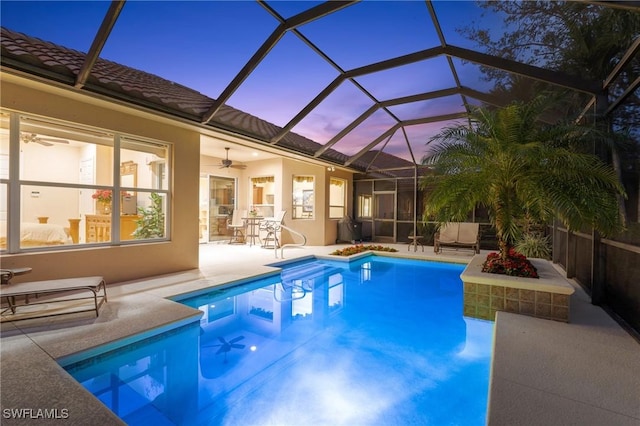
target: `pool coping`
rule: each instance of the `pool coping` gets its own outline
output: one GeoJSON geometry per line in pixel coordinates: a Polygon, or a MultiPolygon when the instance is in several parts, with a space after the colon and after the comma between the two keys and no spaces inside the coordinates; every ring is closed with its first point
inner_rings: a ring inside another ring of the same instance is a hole
{"type": "MultiPolygon", "coordinates": [[[[112,297],[104,307],[100,317],[88,319],[79,314],[76,321],[63,318],[35,318],[18,324],[10,322],[0,324],[3,342],[1,346],[3,386],[11,387],[20,398],[8,398],[9,392],[2,392],[2,407],[24,406],[29,407],[40,407],[45,399],[52,395],[39,391],[50,386],[63,387],[69,398],[67,405],[69,416],[100,419],[100,425],[121,425],[125,423],[74,379],[64,368],[87,358],[100,355],[124,346],[198,320],[202,314],[200,310],[183,305],[178,300],[203,294],[211,291],[234,287],[250,281],[278,274],[282,268],[276,266],[315,258],[349,262],[371,256],[381,256],[451,263],[466,263],[462,262],[450,262],[445,259],[428,259],[412,256],[400,255],[396,253],[368,251],[351,256],[309,255],[264,264],[261,272],[226,281],[208,278],[182,282],[179,289],[164,288],[152,289],[145,293],[144,302],[134,295],[134,301],[127,307],[134,315],[143,304],[152,311],[154,305],[162,305],[160,309],[164,314],[151,328],[147,322],[135,325],[128,321],[131,317],[123,314],[125,300],[133,296],[112,297]],[[12,377],[11,371],[26,370],[23,366],[31,357],[9,355],[13,347],[4,340],[7,335],[12,333],[9,328],[17,335],[36,344],[30,350],[41,354],[39,369],[45,368],[52,371],[44,379],[40,377],[24,380],[20,378],[7,382],[7,377],[12,377]],[[57,321],[74,326],[61,333],[66,337],[62,338],[48,328],[56,325],[57,321]],[[120,337],[111,339],[104,334],[106,324],[121,333],[120,337]],[[87,328],[93,328],[91,335],[103,337],[98,340],[87,338],[87,328]],[[70,346],[64,342],[75,341],[70,346]],[[41,386],[45,381],[49,386],[41,386]]],[[[24,424],[13,419],[3,419],[3,424],[24,424]]],[[[73,318],[75,314],[66,316],[73,318]]]]}
{"type": "MultiPolygon", "coordinates": [[[[568,281],[578,291],[571,296],[577,308],[572,310],[572,318],[569,324],[517,315],[515,322],[510,314],[499,312],[495,324],[497,337],[494,343],[494,359],[509,359],[507,371],[492,361],[487,423],[491,425],[509,424],[536,425],[550,424],[549,420],[565,419],[573,413],[578,418],[585,418],[585,424],[599,424],[576,412],[591,410],[588,400],[570,400],[558,389],[533,386],[541,374],[530,366],[556,365],[551,382],[563,388],[599,388],[602,374],[587,384],[575,382],[575,377],[592,378],[595,369],[592,363],[581,366],[569,357],[563,356],[558,359],[538,350],[546,345],[544,331],[562,327],[571,337],[560,349],[560,354],[578,352],[596,354],[593,360],[607,360],[606,364],[597,367],[605,373],[612,371],[620,378],[613,393],[626,395],[624,402],[630,399],[640,400],[640,377],[629,376],[628,371],[640,371],[640,345],[599,307],[590,304],[589,299],[573,280],[568,281]],[[513,356],[514,345],[526,348],[524,356],[513,356]],[[616,348],[624,348],[625,357],[620,363],[616,348]],[[508,327],[516,322],[519,327],[508,327]],[[603,348],[603,338],[608,349],[603,348]],[[523,389],[533,396],[523,394],[523,389]]],[[[47,401],[58,401],[70,410],[70,416],[77,421],[84,419],[100,419],[99,424],[124,424],[119,418],[71,377],[56,360],[63,353],[75,350],[73,339],[86,346],[82,336],[101,334],[100,329],[114,329],[125,335],[130,329],[129,319],[141,317],[138,326],[148,324],[148,319],[154,317],[151,309],[140,309],[141,297],[145,303],[162,299],[162,304],[181,306],[185,309],[180,315],[194,315],[194,310],[175,302],[164,296],[171,285],[157,285],[154,276],[140,281],[148,284],[141,294],[111,295],[99,319],[78,318],[75,322],[66,322],[62,325],[50,322],[38,325],[5,323],[1,324],[2,336],[2,386],[12,392],[2,392],[1,408],[34,407],[48,408],[47,401]],[[19,340],[24,348],[15,346],[19,340]],[[56,399],[59,392],[65,396],[56,399]]],[[[223,282],[236,282],[238,273],[206,275],[199,269],[177,274],[176,282],[197,290],[214,283],[213,287],[219,288],[224,278],[233,275],[234,279],[223,282]]],[[[594,409],[598,413],[592,419],[609,420],[608,424],[640,424],[640,414],[615,406],[608,406],[606,401],[594,409]]],[[[453,260],[448,256],[421,255],[412,253],[385,253],[376,255],[458,263],[468,263],[472,258],[464,256],[453,260]]],[[[258,275],[273,272],[276,268],[269,266],[251,267],[258,275]]],[[[2,424],[30,424],[34,422],[4,418],[2,424]]],[[[336,260],[348,259],[323,254],[315,257],[336,260]]],[[[163,319],[174,316],[172,322],[180,319],[172,309],[163,319]]],[[[631,410],[640,410],[634,405],[631,410]]]]}
{"type": "Polygon", "coordinates": [[[640,375],[634,373],[640,370],[640,344],[600,308],[591,304],[583,290],[577,289],[569,323],[498,311],[496,317],[493,356],[490,378],[489,401],[487,415],[487,426],[518,425],[568,425],[599,426],[603,425],[640,426],[640,375]]]}
{"type": "Polygon", "coordinates": [[[481,284],[515,288],[527,290],[541,291],[568,295],[572,295],[575,291],[575,289],[564,276],[557,271],[549,261],[542,259],[537,259],[533,258],[529,259],[538,272],[539,278],[519,277],[496,274],[490,274],[482,271],[485,256],[475,255],[461,276],[463,282],[472,282],[477,284],[481,284]]]}
{"type": "Polygon", "coordinates": [[[494,320],[498,311],[503,311],[553,320],[569,322],[571,295],[575,293],[575,289],[563,275],[558,270],[554,268],[551,262],[543,259],[529,259],[537,271],[539,278],[523,277],[512,276],[482,272],[485,260],[484,256],[476,255],[466,267],[460,277],[463,282],[463,296],[464,316],[490,320],[494,320]]]}

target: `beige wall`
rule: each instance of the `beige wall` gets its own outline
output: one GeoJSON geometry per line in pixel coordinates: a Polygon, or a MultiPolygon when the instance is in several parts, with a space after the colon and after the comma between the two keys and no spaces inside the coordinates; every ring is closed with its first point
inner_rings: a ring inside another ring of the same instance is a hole
{"type": "MultiPolygon", "coordinates": [[[[324,211],[322,207],[325,203],[324,172],[325,168],[321,166],[307,164],[293,160],[286,159],[283,161],[282,186],[282,207],[288,212],[285,218],[285,224],[306,236],[308,245],[325,245],[324,238],[324,211]],[[314,176],[315,198],[314,215],[313,219],[292,219],[293,189],[293,175],[310,175],[314,176]]],[[[283,242],[299,242],[286,232],[283,232],[283,242]]]]}
{"type": "MultiPolygon", "coordinates": [[[[331,176],[347,180],[347,214],[350,214],[352,178],[352,173],[337,170],[329,172],[326,166],[314,165],[299,161],[284,158],[282,176],[282,208],[287,210],[288,214],[285,218],[285,224],[306,236],[308,245],[329,245],[334,244],[337,236],[337,225],[338,219],[329,219],[329,181],[331,176]],[[293,175],[313,175],[315,179],[315,206],[313,219],[292,219],[291,212],[293,201],[293,175]]],[[[299,242],[285,232],[283,236],[283,242],[299,242]]]]}
{"type": "Polygon", "coordinates": [[[170,124],[167,120],[131,109],[113,106],[95,99],[81,99],[79,94],[56,93],[58,89],[52,89],[29,83],[27,87],[6,80],[3,75],[1,107],[31,114],[39,115],[155,139],[173,144],[174,167],[172,176],[173,200],[172,204],[171,241],[166,242],[114,247],[106,247],[35,253],[2,255],[2,267],[13,267],[28,266],[34,268],[31,274],[15,278],[15,282],[87,275],[103,275],[108,282],[118,282],[194,268],[198,268],[198,168],[192,165],[198,164],[200,140],[199,132],[170,124]]]}
{"type": "MultiPolygon", "coordinates": [[[[277,188],[274,195],[274,214],[283,209],[287,211],[284,221],[285,225],[307,236],[307,245],[327,245],[334,244],[337,236],[337,223],[339,219],[329,219],[329,178],[333,176],[347,180],[347,199],[346,214],[352,214],[352,173],[338,170],[329,172],[325,166],[311,164],[303,161],[285,158],[279,158],[243,163],[247,166],[245,170],[231,169],[222,170],[208,165],[217,165],[221,159],[204,156],[200,156],[201,172],[218,176],[234,177],[238,179],[238,195],[237,204],[239,209],[248,209],[252,206],[250,186],[250,179],[256,177],[274,176],[275,183],[277,188]],[[313,219],[292,219],[293,187],[293,175],[311,175],[315,177],[314,187],[315,193],[315,207],[313,219]]],[[[282,237],[282,243],[301,242],[300,238],[284,230],[282,237]]]]}
{"type": "MultiPolygon", "coordinates": [[[[25,80],[14,76],[2,75],[2,87],[1,107],[13,110],[158,140],[173,144],[172,201],[170,241],[155,243],[3,255],[1,261],[3,267],[33,267],[33,273],[15,278],[16,282],[89,275],[102,275],[110,283],[119,282],[190,269],[198,268],[199,234],[199,178],[201,173],[238,178],[238,208],[247,209],[251,206],[249,186],[251,177],[273,175],[277,185],[274,200],[275,212],[286,210],[285,224],[306,235],[308,245],[325,245],[334,243],[337,235],[337,219],[329,219],[328,195],[330,175],[347,179],[347,215],[352,213],[352,173],[338,170],[329,172],[325,166],[289,158],[277,158],[247,163],[246,170],[230,169],[221,172],[217,165],[220,160],[200,155],[200,132],[197,128],[138,110],[87,96],[81,93],[25,80]],[[293,175],[315,175],[315,215],[313,219],[291,219],[293,175]]],[[[282,243],[295,241],[285,230],[282,243]]]]}
{"type": "MultiPolygon", "coordinates": [[[[326,175],[324,183],[326,193],[329,194],[330,178],[333,177],[346,180],[346,198],[345,215],[349,216],[353,218],[353,175],[350,173],[338,170],[333,171],[325,171],[326,175]]],[[[324,205],[325,219],[324,245],[335,244],[338,235],[337,224],[340,219],[329,219],[329,204],[327,199],[327,203],[324,205]]]]}

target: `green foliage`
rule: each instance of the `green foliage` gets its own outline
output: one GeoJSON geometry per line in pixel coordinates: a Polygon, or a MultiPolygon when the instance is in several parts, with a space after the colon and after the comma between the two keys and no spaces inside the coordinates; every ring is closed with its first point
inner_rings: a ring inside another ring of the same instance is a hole
{"type": "Polygon", "coordinates": [[[418,223],[418,235],[421,235],[423,238],[423,243],[427,245],[433,245],[434,241],[434,236],[438,229],[438,224],[434,223],[418,223]]]}
{"type": "Polygon", "coordinates": [[[347,247],[343,249],[339,249],[334,251],[329,254],[333,255],[344,256],[348,256],[360,253],[367,251],[376,251],[393,252],[397,252],[397,249],[392,248],[379,245],[355,245],[353,246],[347,247]]]}
{"type": "Polygon", "coordinates": [[[551,245],[549,237],[534,233],[525,233],[519,241],[515,245],[516,251],[527,257],[536,258],[540,258],[550,260],[551,258],[551,245]]]}
{"type": "MultiPolygon", "coordinates": [[[[606,90],[614,99],[632,88],[632,83],[637,77],[640,66],[640,56],[630,51],[640,32],[640,13],[636,10],[620,8],[606,2],[584,2],[531,0],[533,1],[477,1],[478,6],[489,15],[500,16],[504,21],[504,31],[494,31],[492,27],[474,22],[460,27],[457,31],[476,43],[480,51],[501,58],[507,58],[555,71],[561,71],[578,81],[607,82],[606,90]],[[625,54],[630,54],[628,64],[620,70],[615,78],[608,78],[625,54]]],[[[577,91],[566,91],[562,88],[493,67],[481,67],[485,80],[495,85],[489,92],[499,99],[533,99],[539,92],[552,90],[563,93],[563,98],[547,116],[551,121],[563,117],[572,121],[584,113],[586,121],[596,119],[599,126],[608,127],[611,132],[610,136],[629,139],[625,145],[613,144],[609,147],[612,165],[630,193],[635,192],[640,161],[640,113],[640,97],[631,95],[621,102],[605,117],[595,117],[595,110],[585,111],[588,97],[577,91]]],[[[627,203],[626,209],[629,214],[637,209],[637,203],[630,197],[631,202],[627,203]]],[[[626,215],[624,199],[618,198],[622,212],[626,215]]],[[[493,24],[490,19],[485,24],[493,24]]]]}
{"type": "Polygon", "coordinates": [[[483,264],[482,271],[490,273],[501,274],[512,276],[534,278],[539,278],[537,270],[533,265],[523,254],[519,253],[513,249],[509,249],[506,257],[504,258],[497,253],[490,253],[483,264]]]}
{"type": "MultiPolygon", "coordinates": [[[[633,43],[634,39],[640,31],[640,14],[634,11],[589,4],[585,2],[538,1],[520,2],[478,2],[479,7],[483,8],[488,15],[492,14],[501,16],[504,20],[506,31],[496,32],[489,28],[481,28],[475,23],[461,27],[457,31],[478,44],[480,50],[495,56],[518,60],[551,69],[561,70],[580,77],[590,79],[604,80],[617,63],[616,58],[633,43]]],[[[510,87],[510,74],[486,67],[482,69],[490,80],[497,80],[500,87],[510,87]]],[[[633,59],[636,65],[640,59],[633,59]]]]}
{"type": "Polygon", "coordinates": [[[586,143],[596,143],[602,137],[594,129],[573,124],[543,125],[538,118],[547,110],[546,99],[541,96],[526,104],[517,102],[497,110],[478,108],[471,113],[472,126],[460,125],[445,128],[428,142],[433,147],[431,154],[422,159],[423,164],[432,166],[435,174],[421,178],[421,187],[427,191],[424,219],[432,217],[438,222],[465,221],[469,213],[479,204],[487,209],[490,221],[496,230],[500,251],[503,256],[522,236],[522,224],[528,221],[535,223],[548,223],[555,215],[571,230],[593,227],[604,235],[612,235],[623,228],[617,196],[625,193],[613,169],[593,155],[581,152],[586,143]]]}
{"type": "Polygon", "coordinates": [[[148,208],[138,207],[138,213],[141,217],[136,221],[137,227],[133,234],[134,238],[139,239],[160,238],[164,236],[164,225],[165,217],[162,206],[162,197],[156,193],[150,193],[151,204],[148,208]]]}

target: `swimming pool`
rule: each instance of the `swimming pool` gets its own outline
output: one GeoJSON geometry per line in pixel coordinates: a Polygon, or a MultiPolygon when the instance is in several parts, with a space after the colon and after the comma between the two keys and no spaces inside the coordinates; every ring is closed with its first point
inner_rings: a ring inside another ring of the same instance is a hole
{"type": "Polygon", "coordinates": [[[312,260],[281,265],[283,273],[179,301],[204,312],[200,321],[65,368],[74,377],[129,425],[211,424],[222,425],[251,424],[296,425],[343,424],[354,425],[457,424],[466,425],[485,424],[493,329],[493,323],[462,316],[462,284],[459,277],[465,265],[371,256],[352,262],[312,260]]]}

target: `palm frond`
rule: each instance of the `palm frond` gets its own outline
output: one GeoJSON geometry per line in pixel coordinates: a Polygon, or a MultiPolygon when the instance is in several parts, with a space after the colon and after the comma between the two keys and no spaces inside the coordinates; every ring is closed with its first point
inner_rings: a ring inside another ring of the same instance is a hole
{"type": "Polygon", "coordinates": [[[528,103],[514,103],[497,110],[477,108],[471,112],[471,126],[459,125],[446,128],[427,142],[432,144],[430,154],[423,156],[423,163],[434,167],[435,175],[422,178],[421,187],[427,191],[425,217],[435,218],[439,221],[464,220],[474,207],[481,204],[487,208],[491,222],[495,227],[499,240],[512,244],[522,236],[521,224],[527,219],[544,223],[557,215],[571,230],[591,226],[605,234],[615,232],[621,228],[620,214],[617,197],[625,193],[614,170],[589,152],[595,142],[608,140],[592,128],[577,125],[573,123],[541,124],[538,118],[549,109],[549,99],[541,96],[528,103]]]}

